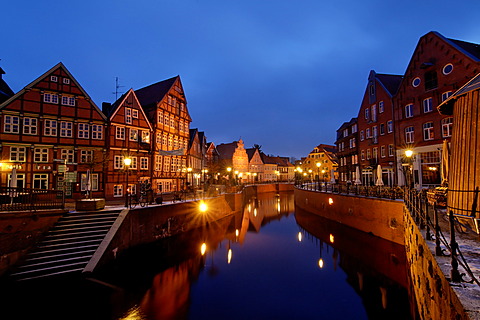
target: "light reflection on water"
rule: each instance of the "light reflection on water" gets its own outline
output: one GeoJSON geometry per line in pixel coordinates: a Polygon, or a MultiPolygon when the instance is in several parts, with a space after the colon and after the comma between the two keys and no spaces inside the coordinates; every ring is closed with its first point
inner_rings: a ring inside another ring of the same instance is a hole
{"type": "MultiPolygon", "coordinates": [[[[55,294],[46,293],[45,287],[29,287],[17,293],[29,292],[32,296],[23,295],[24,303],[29,304],[28,298],[50,311],[50,316],[63,307],[71,311],[59,313],[68,316],[50,317],[69,319],[125,319],[134,320],[167,319],[376,319],[409,319],[410,315],[406,288],[405,257],[401,247],[360,232],[341,226],[305,212],[295,212],[292,192],[278,195],[266,194],[247,200],[243,212],[196,230],[131,250],[94,277],[96,282],[86,281],[49,287],[55,294]]],[[[36,318],[42,318],[37,309],[36,318]]]]}

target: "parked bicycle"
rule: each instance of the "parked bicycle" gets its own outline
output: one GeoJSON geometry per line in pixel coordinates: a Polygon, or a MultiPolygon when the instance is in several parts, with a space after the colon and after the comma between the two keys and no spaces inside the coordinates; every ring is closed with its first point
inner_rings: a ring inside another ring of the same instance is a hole
{"type": "Polygon", "coordinates": [[[140,192],[140,194],[139,195],[135,194],[130,195],[129,204],[130,209],[134,209],[137,205],[140,205],[142,207],[147,207],[148,205],[147,196],[145,192],[140,192]]]}

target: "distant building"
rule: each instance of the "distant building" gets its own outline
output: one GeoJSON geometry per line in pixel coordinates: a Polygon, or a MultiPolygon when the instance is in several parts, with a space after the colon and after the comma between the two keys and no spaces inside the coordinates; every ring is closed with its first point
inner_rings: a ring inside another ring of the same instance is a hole
{"type": "Polygon", "coordinates": [[[270,156],[266,155],[263,153],[261,153],[262,163],[263,161],[264,167],[263,182],[275,182],[279,180],[280,180],[280,174],[278,170],[278,163],[275,157],[270,156]]]}
{"type": "Polygon", "coordinates": [[[247,173],[247,180],[250,182],[260,182],[264,181],[264,164],[262,159],[261,152],[258,148],[248,148],[250,149],[246,149],[248,155],[249,161],[249,169],[247,173]]]}
{"type": "Polygon", "coordinates": [[[207,145],[206,138],[204,132],[200,132],[197,128],[193,129],[190,129],[190,138],[188,148],[188,153],[187,181],[187,185],[196,188],[200,187],[206,179],[207,162],[205,157],[207,145]]]}
{"type": "Polygon", "coordinates": [[[335,146],[323,144],[320,144],[313,149],[306,158],[303,159],[301,167],[302,171],[303,178],[308,180],[315,181],[320,181],[327,182],[332,181],[332,169],[334,174],[333,179],[338,178],[337,171],[338,166],[336,152],[337,151],[335,146]]]}
{"type": "Polygon", "coordinates": [[[248,155],[245,149],[243,140],[241,138],[239,141],[235,141],[231,143],[224,144],[220,144],[216,147],[219,154],[219,162],[223,172],[221,174],[241,181],[245,178],[244,175],[248,172],[249,168],[249,164],[248,155]],[[231,171],[226,171],[229,167],[231,171]]]}

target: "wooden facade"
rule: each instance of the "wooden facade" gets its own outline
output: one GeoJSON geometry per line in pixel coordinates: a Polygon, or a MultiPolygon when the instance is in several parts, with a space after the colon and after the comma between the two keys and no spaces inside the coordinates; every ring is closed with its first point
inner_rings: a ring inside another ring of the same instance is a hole
{"type": "MultiPolygon", "coordinates": [[[[466,215],[480,220],[478,201],[480,182],[480,83],[480,74],[478,74],[462,88],[455,93],[451,98],[439,106],[440,113],[445,116],[453,116],[455,120],[455,124],[453,128],[450,150],[450,157],[447,176],[448,186],[447,206],[453,210],[455,214],[466,215]]],[[[479,232],[478,221],[475,225],[477,232],[479,232]]]]}
{"type": "Polygon", "coordinates": [[[0,185],[9,185],[12,178],[13,168],[16,168],[17,187],[65,190],[67,197],[80,198],[87,193],[91,196],[103,196],[105,176],[104,158],[107,152],[105,138],[107,119],[72,75],[62,63],[58,64],[39,77],[16,94],[0,104],[0,136],[1,156],[0,185]]]}

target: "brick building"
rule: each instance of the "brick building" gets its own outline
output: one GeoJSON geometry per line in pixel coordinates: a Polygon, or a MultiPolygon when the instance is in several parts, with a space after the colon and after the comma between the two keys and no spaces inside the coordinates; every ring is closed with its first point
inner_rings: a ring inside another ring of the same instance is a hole
{"type": "Polygon", "coordinates": [[[358,165],[358,131],[357,118],[353,118],[348,122],[344,122],[341,127],[337,131],[337,138],[336,142],[338,165],[338,177],[339,183],[347,184],[348,183],[354,183],[357,178],[356,175],[356,169],[358,165]]]}
{"type": "Polygon", "coordinates": [[[365,185],[371,185],[376,183],[378,165],[380,165],[382,170],[383,183],[386,185],[393,185],[395,181],[395,151],[393,113],[393,102],[392,98],[397,91],[402,80],[402,76],[386,74],[379,74],[372,70],[369,75],[367,85],[357,119],[359,136],[358,145],[358,157],[359,171],[361,176],[360,181],[365,185]]]}
{"type": "Polygon", "coordinates": [[[425,187],[436,186],[440,184],[440,170],[442,141],[451,137],[454,119],[450,116],[438,114],[435,108],[480,71],[480,45],[447,38],[436,32],[430,32],[420,38],[405,73],[397,93],[394,97],[394,111],[393,118],[394,122],[398,183],[403,186],[405,180],[402,163],[406,163],[405,151],[410,148],[413,152],[413,182],[416,187],[425,187]]]}
{"type": "Polygon", "coordinates": [[[108,117],[110,121],[107,137],[107,143],[109,150],[109,156],[107,166],[107,175],[105,181],[105,195],[106,199],[112,199],[124,197],[127,189],[127,183],[129,193],[134,194],[138,192],[138,187],[140,184],[150,180],[152,167],[151,158],[152,143],[151,139],[153,131],[152,127],[138,100],[134,91],[131,89],[124,94],[112,105],[104,103],[102,107],[103,111],[108,117]],[[127,166],[124,159],[130,159],[131,163],[127,166]]]}

